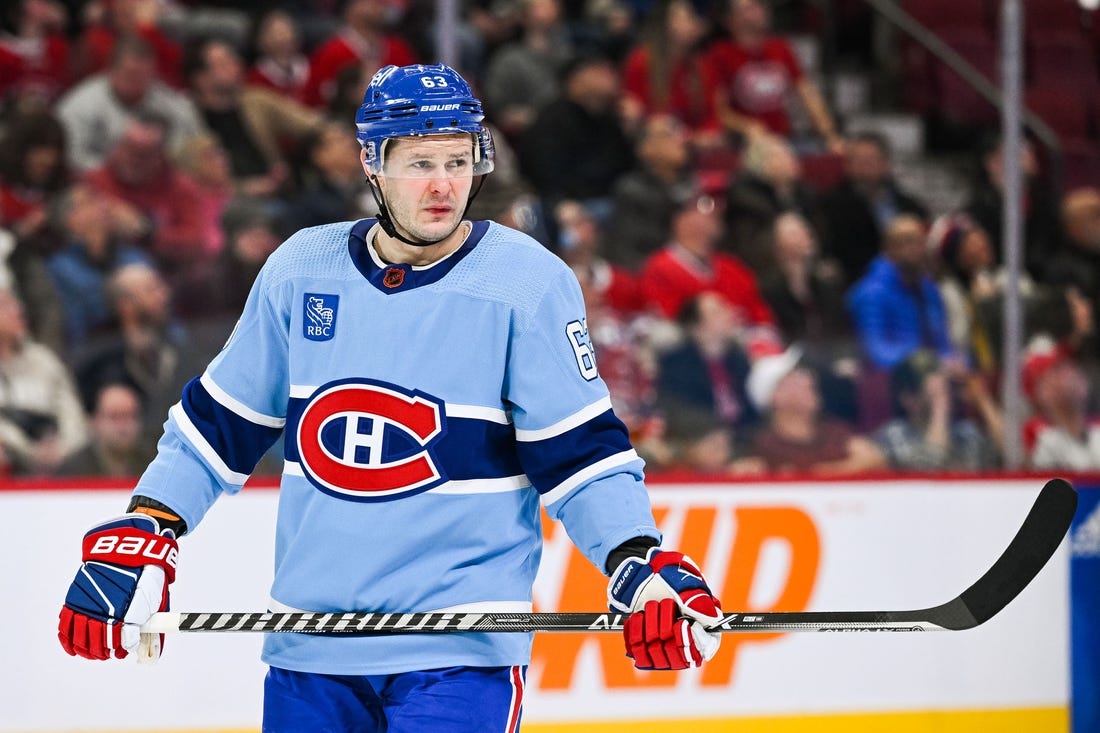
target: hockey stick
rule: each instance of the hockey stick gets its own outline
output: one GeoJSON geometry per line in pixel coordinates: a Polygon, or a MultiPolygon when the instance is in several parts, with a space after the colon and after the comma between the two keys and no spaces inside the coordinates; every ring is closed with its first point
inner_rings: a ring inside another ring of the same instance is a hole
{"type": "MultiPolygon", "coordinates": [[[[896,611],[827,611],[755,613],[729,613],[710,630],[718,632],[891,631],[899,632],[971,629],[989,620],[1011,602],[1034,578],[1058,548],[1070,526],[1077,504],[1077,492],[1066,480],[1052,479],[1046,483],[1013,540],[993,566],[961,595],[941,605],[918,610],[896,611]]],[[[609,613],[543,613],[453,612],[401,613],[361,612],[242,612],[238,613],[168,612],[155,614],[142,628],[143,639],[160,633],[187,632],[292,632],[328,635],[372,635],[385,634],[475,632],[612,632],[623,630],[624,615],[609,613]]]]}

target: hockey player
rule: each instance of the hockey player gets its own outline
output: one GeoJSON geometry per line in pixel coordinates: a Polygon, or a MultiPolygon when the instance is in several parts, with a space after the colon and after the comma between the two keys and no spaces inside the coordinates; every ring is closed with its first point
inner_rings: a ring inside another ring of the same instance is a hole
{"type": "MultiPolygon", "coordinates": [[[[123,658],[138,644],[140,624],[167,606],[178,550],[176,539],[195,527],[221,493],[236,493],[280,431],[286,436],[270,609],[324,611],[532,610],[532,589],[541,550],[540,503],[594,564],[610,576],[608,593],[611,610],[626,614],[626,652],[640,670],[696,667],[717,652],[718,635],[704,630],[720,618],[719,606],[697,567],[681,554],[661,549],[638,459],[598,374],[578,284],[566,265],[529,237],[495,223],[463,219],[477,179],[493,170],[493,147],[479,103],[462,77],[446,66],[417,66],[383,68],[370,80],[357,119],[362,165],[381,209],[377,218],[302,229],[276,250],[260,273],[230,341],[170,411],[157,456],[136,485],[126,515],[97,524],[84,536],[82,565],[66,596],[58,636],[68,653],[94,659],[123,658]]],[[[332,730],[463,733],[517,730],[532,635],[511,633],[344,637],[281,633],[265,637],[264,732],[332,730]]]]}

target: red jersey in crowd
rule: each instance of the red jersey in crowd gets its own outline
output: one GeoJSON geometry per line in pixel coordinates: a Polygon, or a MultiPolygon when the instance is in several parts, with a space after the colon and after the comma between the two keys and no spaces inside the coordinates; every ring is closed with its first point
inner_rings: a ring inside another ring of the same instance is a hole
{"type": "Polygon", "coordinates": [[[390,64],[401,66],[418,63],[410,45],[397,35],[385,35],[379,45],[371,44],[349,30],[334,36],[320,46],[310,58],[310,70],[303,94],[303,101],[307,104],[316,107],[326,106],[330,103],[335,93],[336,80],[342,70],[354,64],[362,64],[371,75],[378,69],[390,64]]]}
{"type": "Polygon", "coordinates": [[[289,66],[283,66],[276,63],[271,58],[260,58],[248,71],[247,84],[268,88],[294,100],[302,101],[310,71],[309,61],[305,56],[295,57],[289,66]]]}
{"type": "Polygon", "coordinates": [[[700,55],[692,56],[675,63],[668,80],[669,91],[667,100],[661,102],[652,87],[652,76],[650,66],[650,50],[644,46],[637,46],[627,57],[623,66],[622,82],[625,94],[637,100],[647,115],[662,113],[672,114],[691,130],[702,130],[716,127],[713,105],[716,82],[711,65],[700,55]]]}
{"type": "Polygon", "coordinates": [[[717,252],[705,263],[676,245],[670,245],[652,255],[644,264],[640,277],[641,292],[646,301],[656,307],[666,318],[675,318],[686,301],[703,292],[715,292],[723,296],[734,309],[741,323],[746,326],[774,326],[774,316],[760,293],[754,273],[735,256],[717,252]]]}
{"type": "Polygon", "coordinates": [[[68,87],[71,81],[70,52],[70,42],[61,34],[55,33],[42,38],[23,38],[0,34],[0,95],[16,88],[21,93],[29,93],[52,102],[68,87]]]}
{"type": "Polygon", "coordinates": [[[9,226],[45,206],[45,199],[40,191],[9,185],[0,181],[0,226],[9,226]]]}
{"type": "MultiPolygon", "coordinates": [[[[155,25],[145,25],[137,28],[137,34],[152,48],[157,61],[158,76],[162,81],[176,88],[183,88],[184,82],[182,75],[182,51],[179,45],[155,25]]],[[[108,68],[115,43],[120,34],[113,28],[102,24],[93,24],[86,29],[81,39],[79,51],[80,57],[79,65],[82,75],[88,75],[102,71],[108,68]]]]}
{"type": "Polygon", "coordinates": [[[786,109],[787,99],[795,86],[803,77],[802,68],[790,44],[782,38],[768,38],[758,49],[751,51],[730,40],[717,41],[712,47],[708,57],[720,89],[724,91],[727,103],[734,112],[758,120],[774,133],[788,137],[792,127],[786,109]]]}
{"type": "Polygon", "coordinates": [[[207,233],[204,227],[203,202],[198,187],[189,176],[167,169],[156,182],[133,186],[125,184],[112,174],[108,168],[104,167],[88,172],[86,181],[99,193],[130,203],[148,217],[153,235],[152,248],[159,260],[173,271],[203,261],[212,247],[205,240],[207,233]]]}

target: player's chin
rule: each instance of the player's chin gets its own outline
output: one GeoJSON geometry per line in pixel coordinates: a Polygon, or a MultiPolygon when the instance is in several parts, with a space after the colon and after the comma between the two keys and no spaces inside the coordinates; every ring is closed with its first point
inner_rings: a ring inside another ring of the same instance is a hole
{"type": "Polygon", "coordinates": [[[457,229],[461,222],[461,212],[453,211],[444,216],[432,215],[423,216],[418,224],[418,230],[417,235],[424,239],[431,240],[445,238],[457,229]]]}

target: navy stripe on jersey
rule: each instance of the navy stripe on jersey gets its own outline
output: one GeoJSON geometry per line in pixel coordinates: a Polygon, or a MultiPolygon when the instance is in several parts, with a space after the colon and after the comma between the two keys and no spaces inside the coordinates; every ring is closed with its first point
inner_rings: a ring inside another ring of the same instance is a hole
{"type": "MultiPolygon", "coordinates": [[[[521,475],[523,471],[516,449],[513,427],[509,424],[502,424],[480,419],[448,416],[446,420],[446,432],[432,446],[431,451],[441,472],[449,480],[462,480],[511,477],[521,475]]],[[[296,438],[299,422],[309,399],[291,398],[288,403],[287,420],[287,438],[284,442],[286,461],[297,462],[301,460],[296,438]]]]}
{"type": "MultiPolygon", "coordinates": [[[[229,470],[239,474],[248,475],[282,432],[282,428],[260,425],[245,418],[218,402],[207,390],[198,378],[193,378],[184,388],[180,404],[190,423],[229,470]]],[[[202,446],[198,446],[203,453],[202,446]]]]}
{"type": "Polygon", "coordinates": [[[349,236],[349,253],[353,262],[362,275],[377,289],[386,294],[398,293],[436,282],[441,279],[455,267],[460,261],[476,247],[488,229],[489,223],[485,221],[472,222],[472,229],[462,246],[451,255],[428,267],[419,268],[404,264],[396,264],[380,267],[371,256],[366,238],[377,220],[373,218],[356,221],[349,236]]]}
{"type": "Polygon", "coordinates": [[[541,496],[547,494],[583,470],[613,456],[632,453],[632,449],[626,427],[610,408],[595,417],[567,431],[546,439],[518,442],[517,447],[520,460],[526,474],[541,496]]]}

